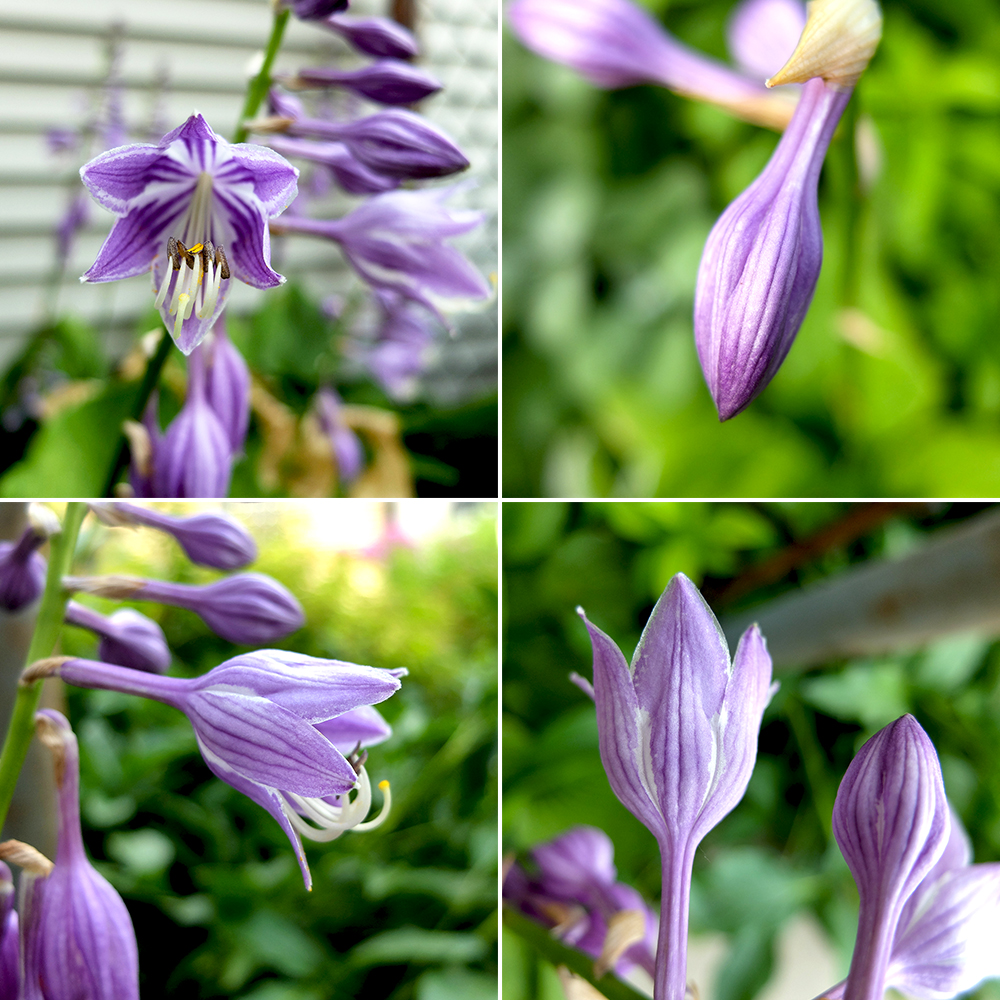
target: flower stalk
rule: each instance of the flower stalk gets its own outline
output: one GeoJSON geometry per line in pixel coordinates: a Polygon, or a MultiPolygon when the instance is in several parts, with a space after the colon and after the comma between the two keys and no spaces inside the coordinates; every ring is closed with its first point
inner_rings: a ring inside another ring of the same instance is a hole
{"type": "MultiPolygon", "coordinates": [[[[39,610],[38,617],[28,654],[29,663],[52,655],[61,632],[68,596],[62,589],[62,577],[70,572],[80,527],[87,510],[86,503],[75,501],[67,504],[61,532],[51,537],[46,583],[39,610]]],[[[5,821],[19,775],[35,730],[34,717],[39,705],[41,694],[41,680],[19,686],[9,727],[0,754],[0,830],[5,821]]]]}
{"type": "Polygon", "coordinates": [[[264,55],[264,60],[258,73],[249,85],[244,105],[233,140],[234,143],[246,142],[249,134],[247,123],[256,116],[268,92],[271,82],[271,69],[280,47],[285,29],[290,15],[290,10],[286,8],[275,11],[271,34],[264,55]]]}

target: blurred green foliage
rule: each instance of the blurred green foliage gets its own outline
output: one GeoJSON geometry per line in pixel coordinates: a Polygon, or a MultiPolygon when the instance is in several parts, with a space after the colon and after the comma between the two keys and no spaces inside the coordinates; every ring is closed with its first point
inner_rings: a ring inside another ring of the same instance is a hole
{"type": "MultiPolygon", "coordinates": [[[[493,504],[467,508],[451,521],[447,534],[413,549],[399,547],[380,560],[325,548],[313,535],[314,517],[337,517],[336,506],[302,502],[277,505],[230,505],[259,542],[260,557],[252,568],[285,582],[303,604],[307,626],[276,645],[319,656],[410,670],[400,692],[379,707],[395,729],[388,743],[371,748],[367,767],[374,784],[387,777],[394,791],[391,816],[381,827],[324,844],[306,843],[315,889],[307,894],[288,840],[270,815],[212,775],[200,758],[190,724],[172,708],[117,693],[67,689],[70,719],[79,736],[82,755],[82,806],[87,847],[98,866],[123,894],[137,927],[143,1000],[172,997],[268,1000],[488,1000],[497,996],[496,518],[493,504]]],[[[219,574],[190,565],[172,539],[151,531],[108,530],[87,520],[76,571],[134,573],[185,582],[206,582],[219,574]]],[[[148,604],[135,606],[161,623],[174,654],[174,675],[198,675],[239,651],[212,634],[192,612],[148,604]]],[[[70,654],[96,656],[95,641],[85,631],[67,628],[61,645],[70,654]]],[[[118,606],[106,600],[82,598],[104,612],[118,606]]]]}
{"type": "MultiPolygon", "coordinates": [[[[985,0],[885,0],[883,42],[859,84],[827,158],[819,191],[826,256],[815,299],[792,351],[775,379],[748,411],[720,426],[697,363],[691,318],[696,271],[705,239],[720,211],[760,172],[778,137],[653,86],[601,92],[566,69],[529,54],[508,32],[503,43],[505,496],[990,496],[1000,480],[1000,240],[1000,9],[985,0]],[[858,131],[881,163],[873,183],[859,185],[853,138],[858,131]]],[[[725,24],[733,0],[644,0],[678,38],[717,58],[726,59],[725,24]]]]}
{"type": "MultiPolygon", "coordinates": [[[[856,505],[836,502],[699,503],[505,503],[503,511],[503,847],[525,861],[530,848],[581,823],[603,828],[613,840],[619,877],[657,905],[660,892],[659,856],[653,836],[615,799],[600,763],[594,705],[567,679],[571,670],[592,678],[590,642],[574,610],[578,603],[630,658],[653,605],[673,573],[682,569],[700,586],[718,614],[753,605],[871,559],[902,554],[939,526],[974,515],[983,505],[946,504],[903,511],[843,543],[804,556],[794,545],[853,515],[856,505]],[[734,600],[725,597],[729,584],[773,555],[800,552],[786,574],[734,600]]],[[[695,863],[691,916],[693,934],[724,934],[725,956],[713,983],[697,983],[706,1000],[752,1000],[774,972],[776,941],[794,918],[811,917],[823,930],[846,974],[856,930],[857,890],[831,834],[831,810],[839,783],[856,750],[875,731],[907,711],[915,715],[938,749],[949,797],[969,830],[977,863],[1000,860],[1000,775],[994,750],[1000,740],[1000,645],[972,636],[954,636],[918,651],[870,660],[830,663],[804,674],[780,676],[781,686],[764,715],[756,767],[743,801],[702,842],[695,863]]],[[[525,940],[504,929],[504,1000],[563,1000],[555,971],[525,940]]],[[[977,1000],[1000,998],[1000,980],[980,988],[977,1000]]]]}
{"type": "MultiPolygon", "coordinates": [[[[397,413],[417,496],[497,496],[496,466],[498,407],[496,394],[446,407],[420,396],[404,404],[389,397],[371,377],[345,378],[341,370],[343,331],[294,281],[269,295],[255,315],[228,319],[228,333],[254,374],[288,418],[275,429],[253,410],[245,454],[234,463],[231,497],[279,497],[304,494],[294,486],[311,456],[295,449],[295,422],[311,409],[316,391],[323,385],[335,385],[344,402],[375,407],[397,413]],[[276,479],[261,470],[274,467],[274,452],[284,456],[276,479]]],[[[129,417],[138,393],[138,379],[122,377],[102,348],[100,332],[69,314],[33,334],[0,380],[0,474],[0,495],[7,497],[66,496],[101,497],[119,445],[121,421],[129,417]],[[44,422],[37,418],[38,395],[51,392],[68,394],[44,422]]],[[[172,351],[160,387],[160,427],[165,429],[183,404],[186,372],[178,351],[172,351]]],[[[136,325],[136,336],[163,326],[159,316],[152,308],[136,325]]],[[[373,442],[369,435],[361,433],[371,461],[373,442]]],[[[380,495],[395,495],[400,491],[389,488],[380,495]]]]}

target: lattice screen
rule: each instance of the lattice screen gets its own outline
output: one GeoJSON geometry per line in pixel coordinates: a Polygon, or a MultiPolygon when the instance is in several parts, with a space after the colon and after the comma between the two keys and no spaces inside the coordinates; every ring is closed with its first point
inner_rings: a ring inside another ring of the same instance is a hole
{"type": "MultiPolygon", "coordinates": [[[[89,266],[109,228],[112,216],[90,202],[88,223],[76,241],[60,280],[54,231],[79,187],[77,168],[92,154],[84,149],[52,154],[46,138],[51,129],[73,128],[95,113],[108,72],[113,38],[117,38],[125,120],[131,126],[164,132],[198,109],[222,135],[233,133],[249,65],[268,37],[270,16],[267,0],[49,0],[43,5],[0,1],[0,370],[17,351],[27,334],[55,310],[72,310],[99,326],[114,353],[126,350],[136,317],[150,305],[148,276],[104,285],[79,285],[78,277],[89,266]]],[[[425,66],[446,84],[444,91],[425,103],[422,111],[453,136],[473,163],[466,176],[476,184],[455,199],[455,204],[484,209],[488,224],[459,243],[486,275],[495,272],[497,256],[497,4],[476,0],[420,0],[416,24],[425,66]]],[[[483,312],[459,317],[460,337],[444,343],[426,381],[429,391],[444,402],[480,394],[496,383],[496,310],[494,305],[483,312]]],[[[343,291],[353,280],[334,245],[291,237],[277,252],[282,272],[301,278],[318,296],[343,291]]],[[[321,63],[336,55],[353,59],[337,36],[292,20],[277,65],[279,72],[321,63]]],[[[235,283],[230,306],[239,312],[254,308],[262,293],[235,283]]],[[[387,14],[389,0],[353,0],[351,12],[387,14]]],[[[128,140],[150,141],[152,134],[128,140]]]]}

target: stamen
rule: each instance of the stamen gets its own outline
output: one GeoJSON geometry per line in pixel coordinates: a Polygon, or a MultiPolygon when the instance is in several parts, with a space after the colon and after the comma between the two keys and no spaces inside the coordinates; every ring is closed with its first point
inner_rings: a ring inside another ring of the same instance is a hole
{"type": "Polygon", "coordinates": [[[230,277],[228,264],[223,247],[214,245],[210,240],[197,243],[189,248],[180,240],[175,237],[169,237],[167,243],[167,255],[172,265],[172,272],[181,272],[175,275],[168,270],[157,292],[154,304],[156,308],[161,308],[166,301],[172,285],[168,315],[175,316],[174,336],[178,338],[181,325],[194,313],[201,319],[207,319],[214,313],[221,290],[221,281],[230,277]]]}
{"type": "Polygon", "coordinates": [[[345,804],[338,807],[322,799],[300,796],[294,793],[284,792],[283,809],[292,826],[302,835],[315,841],[326,842],[337,838],[348,830],[366,831],[379,825],[387,818],[391,804],[390,783],[384,780],[378,785],[384,797],[383,807],[377,815],[367,822],[363,821],[371,806],[371,785],[363,766],[358,773],[359,785],[357,798],[351,803],[345,795],[340,797],[345,804]],[[318,828],[305,821],[300,813],[317,824],[318,828]]]}

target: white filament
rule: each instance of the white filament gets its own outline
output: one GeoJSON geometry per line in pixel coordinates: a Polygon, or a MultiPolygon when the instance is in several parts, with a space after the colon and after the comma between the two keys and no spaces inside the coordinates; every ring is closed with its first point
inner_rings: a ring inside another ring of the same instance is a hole
{"type": "Polygon", "coordinates": [[[341,797],[343,804],[338,806],[332,805],[321,798],[307,797],[288,792],[282,793],[286,801],[282,803],[283,810],[294,828],[302,835],[314,841],[323,842],[334,840],[348,830],[364,831],[378,826],[387,818],[391,805],[389,781],[381,781],[379,786],[383,793],[384,801],[381,811],[369,821],[363,822],[372,802],[372,790],[367,773],[362,766],[358,773],[358,794],[352,803],[345,794],[341,797]],[[318,826],[314,826],[302,819],[303,815],[318,826]]]}

